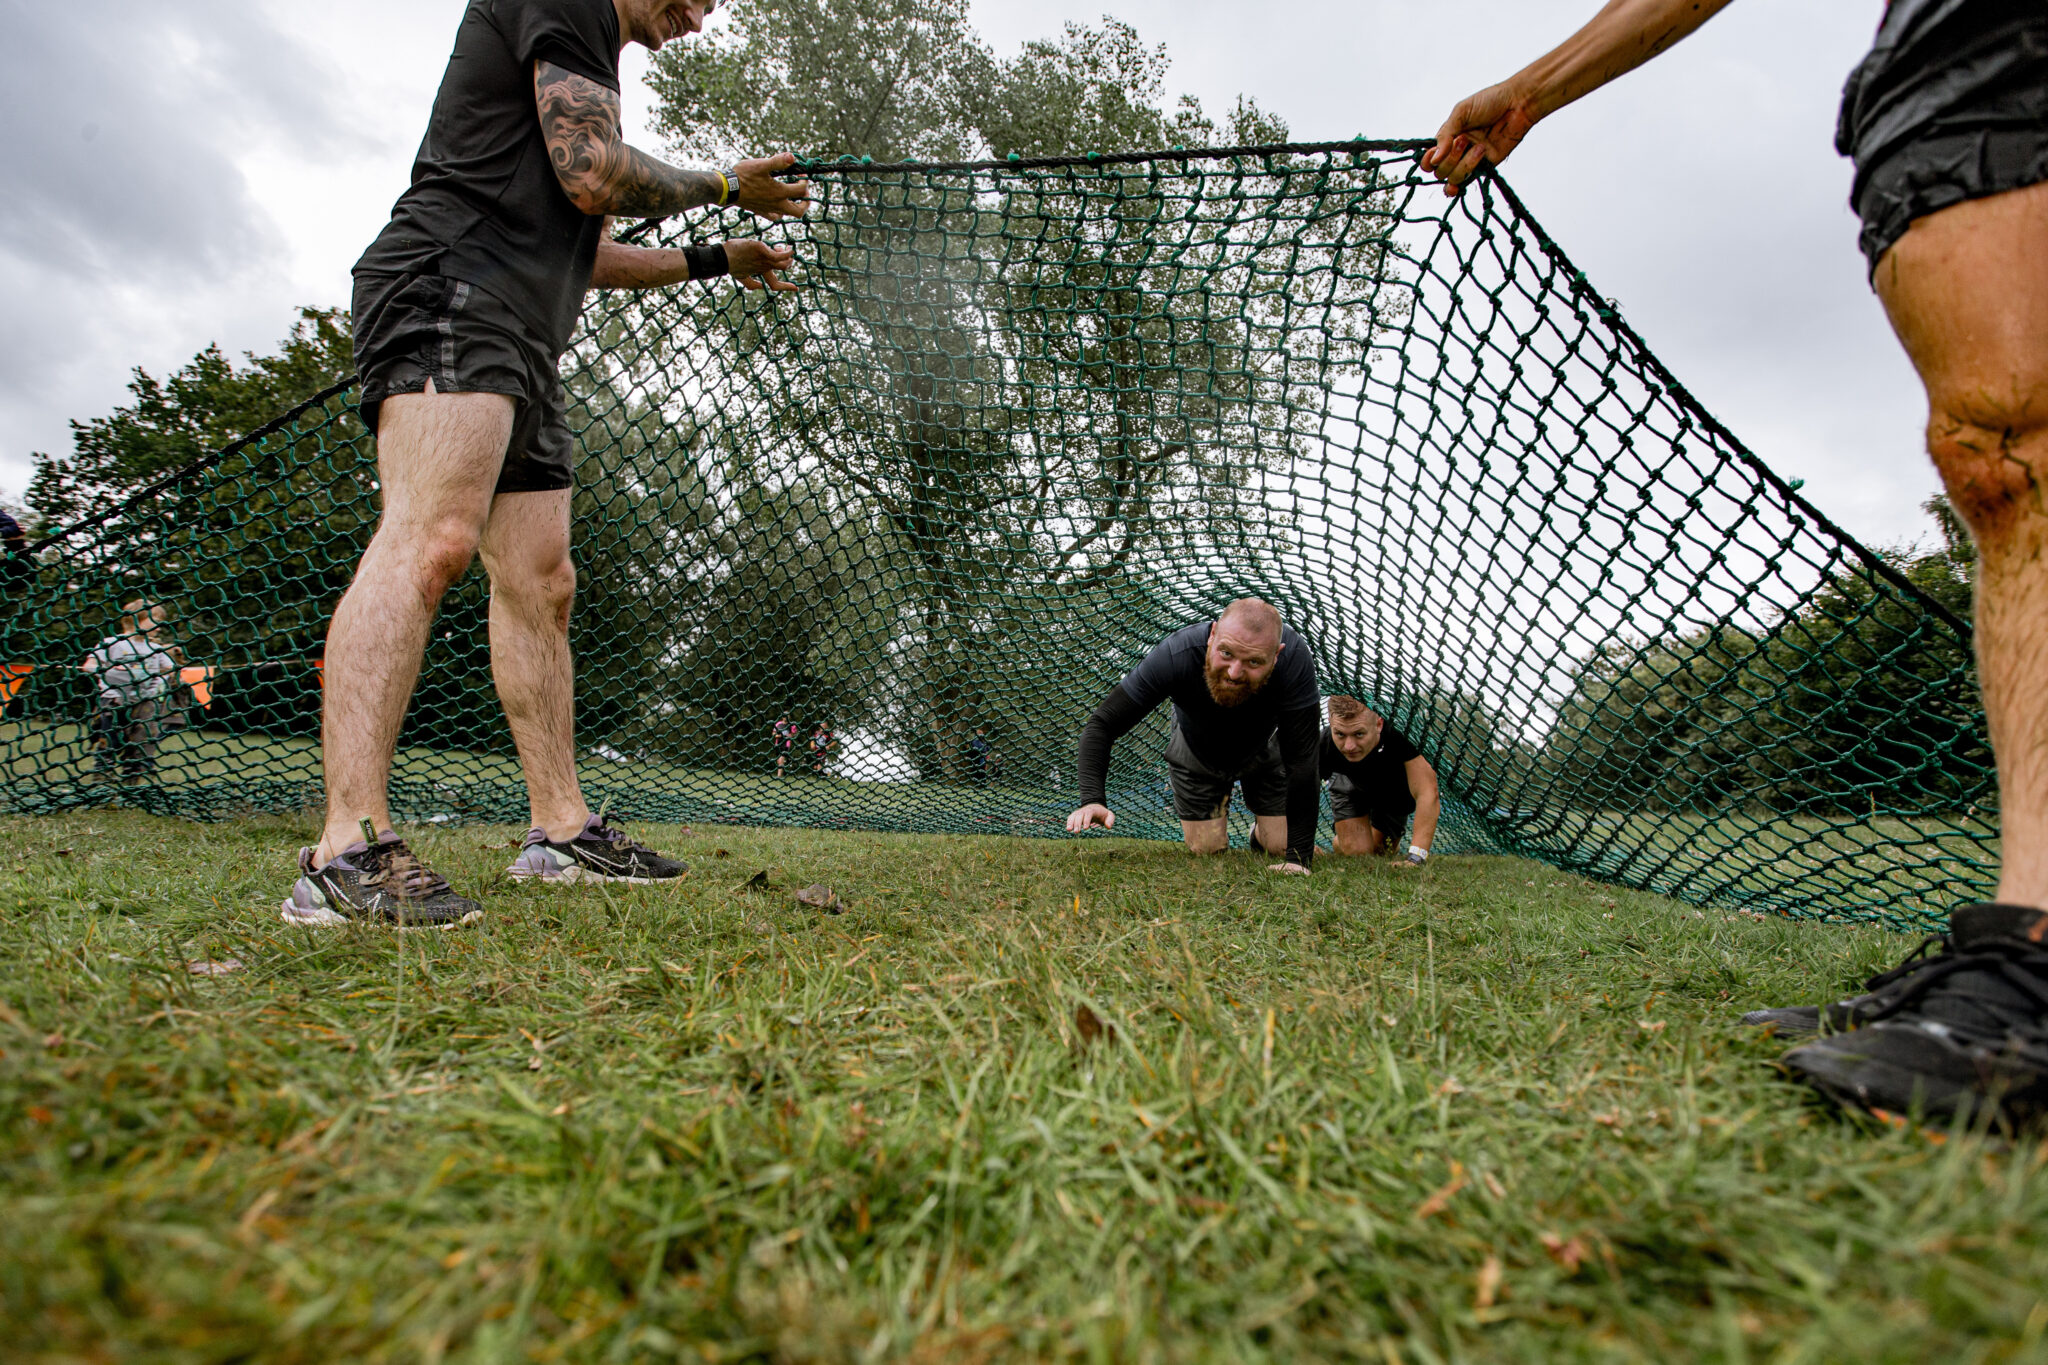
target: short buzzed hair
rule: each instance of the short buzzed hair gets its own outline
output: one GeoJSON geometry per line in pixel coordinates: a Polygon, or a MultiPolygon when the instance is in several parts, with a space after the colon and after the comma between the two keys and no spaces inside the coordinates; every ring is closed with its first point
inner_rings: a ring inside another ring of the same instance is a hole
{"type": "Polygon", "coordinates": [[[1330,698],[1328,703],[1329,713],[1332,720],[1350,720],[1370,712],[1370,708],[1356,697],[1340,694],[1330,698]]]}
{"type": "Polygon", "coordinates": [[[1272,605],[1257,597],[1245,597],[1230,602],[1218,618],[1218,625],[1235,619],[1241,627],[1260,636],[1270,636],[1276,640],[1280,639],[1283,623],[1280,613],[1272,605]]]}

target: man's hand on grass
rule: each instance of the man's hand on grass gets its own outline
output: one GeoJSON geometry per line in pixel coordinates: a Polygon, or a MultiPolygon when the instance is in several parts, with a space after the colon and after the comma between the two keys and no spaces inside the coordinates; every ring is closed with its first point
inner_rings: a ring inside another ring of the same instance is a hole
{"type": "Polygon", "coordinates": [[[1079,834],[1097,826],[1107,831],[1113,827],[1116,817],[1107,807],[1101,804],[1091,803],[1075,810],[1067,817],[1066,828],[1068,832],[1079,834]]]}
{"type": "Polygon", "coordinates": [[[781,279],[779,272],[788,269],[794,262],[794,249],[786,246],[772,246],[756,240],[728,240],[723,244],[731,275],[749,290],[766,289],[777,292],[794,292],[799,286],[781,279]]]}
{"type": "Polygon", "coordinates": [[[752,214],[773,221],[788,216],[803,216],[809,209],[810,185],[808,181],[784,182],[776,178],[776,174],[793,166],[796,159],[792,153],[783,153],[775,156],[739,161],[729,175],[733,203],[752,214]]]}
{"type": "Polygon", "coordinates": [[[1311,875],[1310,869],[1296,862],[1289,861],[1282,863],[1275,863],[1268,866],[1268,871],[1285,875],[1293,875],[1306,876],[1311,875]]]}

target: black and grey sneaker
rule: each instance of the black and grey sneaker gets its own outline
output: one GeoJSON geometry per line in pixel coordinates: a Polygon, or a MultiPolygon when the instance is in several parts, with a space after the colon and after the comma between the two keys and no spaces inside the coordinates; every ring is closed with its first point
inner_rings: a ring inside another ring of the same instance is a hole
{"type": "Polygon", "coordinates": [[[1824,1019],[1831,1032],[1843,1032],[1887,1016],[1891,1011],[1890,1002],[1900,998],[1912,998],[1952,969],[1957,960],[1949,934],[1929,934],[1898,966],[1867,979],[1863,993],[1821,1006],[1795,1006],[1760,1009],[1747,1012],[1740,1019],[1744,1025],[1773,1028],[1780,1035],[1819,1032],[1824,1019]]]}
{"type": "Polygon", "coordinates": [[[688,872],[685,864],[664,857],[628,838],[623,832],[604,824],[599,815],[592,815],[575,838],[564,841],[551,841],[543,830],[536,828],[526,834],[520,853],[508,870],[508,875],[519,880],[535,879],[554,884],[585,882],[620,882],[640,884],[676,879],[688,872]]]}
{"type": "Polygon", "coordinates": [[[421,928],[448,929],[480,919],[484,910],[476,901],[454,894],[448,882],[421,861],[393,831],[385,831],[373,842],[357,840],[322,867],[314,867],[314,848],[300,850],[301,875],[280,911],[286,922],[314,926],[336,926],[358,923],[409,929],[421,928]]]}
{"type": "Polygon", "coordinates": [[[1904,1113],[1916,1108],[1931,1118],[1981,1113],[1989,1106],[2014,1122],[2048,1115],[2048,913],[2028,907],[1981,903],[1955,911],[1945,953],[1905,965],[1875,992],[1855,1000],[1856,1029],[1801,1044],[1781,1059],[1783,1068],[1845,1106],[1904,1113]]]}

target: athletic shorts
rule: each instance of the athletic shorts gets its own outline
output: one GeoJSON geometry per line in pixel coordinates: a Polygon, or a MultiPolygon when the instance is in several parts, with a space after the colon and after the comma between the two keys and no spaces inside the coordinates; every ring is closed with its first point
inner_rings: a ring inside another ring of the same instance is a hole
{"type": "Polygon", "coordinates": [[[1165,755],[1177,818],[1190,822],[1205,822],[1225,817],[1233,786],[1242,784],[1246,805],[1255,816],[1284,817],[1287,813],[1287,776],[1276,731],[1263,750],[1238,769],[1225,774],[1209,767],[1193,754],[1176,723],[1165,755]]]}
{"type": "Polygon", "coordinates": [[[574,440],[567,425],[556,353],[495,296],[469,283],[435,275],[366,275],[356,277],[353,304],[355,362],[362,384],[358,405],[366,426],[374,433],[382,401],[391,395],[423,392],[430,378],[437,393],[475,392],[507,394],[516,400],[514,427],[495,492],[551,491],[572,487],[574,440]]]}
{"type": "Polygon", "coordinates": [[[1399,836],[1413,812],[1412,797],[1404,788],[1400,792],[1364,790],[1341,772],[1331,775],[1328,784],[1333,820],[1367,819],[1378,832],[1391,841],[1399,836]]]}
{"type": "Polygon", "coordinates": [[[1851,202],[1862,222],[1860,241],[1871,271],[1916,219],[1962,202],[2048,181],[2048,4],[2040,0],[1892,0],[1874,49],[1852,74],[1844,91],[1835,145],[1856,164],[1851,202]]]}

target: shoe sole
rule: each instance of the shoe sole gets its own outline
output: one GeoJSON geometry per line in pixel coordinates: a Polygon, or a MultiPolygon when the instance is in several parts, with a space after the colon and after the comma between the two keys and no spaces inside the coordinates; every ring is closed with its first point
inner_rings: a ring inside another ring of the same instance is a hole
{"type": "Polygon", "coordinates": [[[683,874],[670,878],[659,878],[612,875],[604,874],[579,865],[543,873],[515,866],[507,870],[508,877],[515,881],[528,882],[536,881],[546,885],[618,884],[645,885],[657,885],[682,880],[683,874]]]}
{"type": "Polygon", "coordinates": [[[1884,1110],[1905,1114],[1917,1108],[1926,1119],[1949,1120],[1961,1109],[1974,1110],[1979,1104],[1997,1101],[1970,1086],[1862,1055],[1845,1056],[1809,1044],[1792,1050],[1779,1064],[1844,1108],[1867,1111],[1884,1110]]]}
{"type": "Polygon", "coordinates": [[[281,918],[290,925],[317,928],[342,928],[352,926],[395,929],[401,932],[426,930],[445,931],[464,926],[481,919],[485,912],[480,908],[467,913],[459,919],[435,924],[394,924],[387,920],[349,917],[325,907],[304,908],[289,898],[281,905],[281,918]]]}

